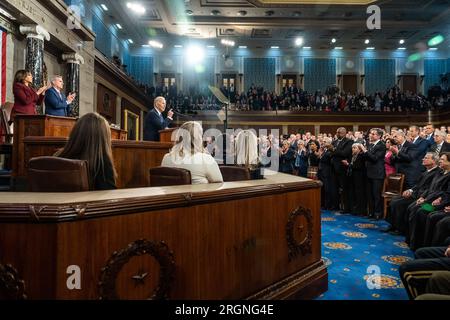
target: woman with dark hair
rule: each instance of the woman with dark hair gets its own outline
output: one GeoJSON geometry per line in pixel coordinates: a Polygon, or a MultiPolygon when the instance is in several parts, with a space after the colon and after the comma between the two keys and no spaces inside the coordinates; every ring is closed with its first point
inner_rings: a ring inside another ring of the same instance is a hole
{"type": "Polygon", "coordinates": [[[102,190],[115,189],[117,173],[114,167],[111,144],[111,132],[110,127],[106,119],[97,113],[88,113],[81,117],[76,123],[70,134],[69,139],[64,148],[56,153],[55,156],[71,159],[87,160],[88,164],[90,185],[92,190],[102,190]]]}
{"type": "Polygon", "coordinates": [[[27,70],[18,70],[15,75],[13,85],[14,105],[11,114],[11,121],[13,121],[14,116],[17,114],[23,114],[36,115],[36,105],[42,104],[44,97],[45,92],[50,86],[44,86],[36,91],[34,89],[32,86],[33,78],[31,72],[27,70]]]}
{"type": "Polygon", "coordinates": [[[395,139],[387,138],[385,143],[386,145],[386,152],[384,160],[385,162],[385,171],[386,177],[397,172],[393,163],[392,155],[393,157],[391,150],[390,152],[390,147],[396,145],[396,142],[393,140],[395,139]]]}

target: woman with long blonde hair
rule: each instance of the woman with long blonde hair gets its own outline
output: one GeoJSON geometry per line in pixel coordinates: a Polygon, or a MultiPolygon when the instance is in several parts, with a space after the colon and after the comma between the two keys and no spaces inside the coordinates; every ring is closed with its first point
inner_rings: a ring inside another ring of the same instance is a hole
{"type": "Polygon", "coordinates": [[[64,148],[56,153],[55,156],[71,159],[87,160],[88,164],[90,182],[92,190],[107,190],[116,188],[116,180],[117,174],[114,165],[111,143],[111,133],[109,125],[106,119],[97,113],[88,113],[81,117],[76,123],[70,134],[69,139],[64,148]]]}
{"type": "Polygon", "coordinates": [[[190,121],[183,124],[176,132],[175,144],[171,150],[164,157],[162,161],[161,166],[180,168],[188,169],[191,173],[192,184],[212,183],[217,182],[223,182],[223,178],[217,163],[211,155],[206,150],[203,146],[203,130],[200,124],[194,121],[190,121]]]}

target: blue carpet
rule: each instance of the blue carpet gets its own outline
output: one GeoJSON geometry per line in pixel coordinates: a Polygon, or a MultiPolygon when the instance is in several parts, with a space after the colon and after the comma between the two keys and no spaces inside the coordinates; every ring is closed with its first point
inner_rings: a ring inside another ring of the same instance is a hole
{"type": "Polygon", "coordinates": [[[350,215],[344,215],[327,211],[322,211],[322,256],[328,267],[328,291],[318,297],[318,300],[408,300],[407,295],[399,277],[398,268],[402,262],[413,259],[413,254],[404,241],[404,237],[381,232],[380,229],[385,229],[390,225],[383,221],[377,221],[350,215]]]}

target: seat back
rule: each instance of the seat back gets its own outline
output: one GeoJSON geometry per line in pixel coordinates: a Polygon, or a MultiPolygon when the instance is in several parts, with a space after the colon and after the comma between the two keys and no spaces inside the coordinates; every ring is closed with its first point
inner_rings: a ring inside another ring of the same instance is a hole
{"type": "Polygon", "coordinates": [[[240,166],[230,166],[222,165],[224,166],[219,166],[223,179],[224,182],[236,181],[251,180],[250,172],[248,168],[240,166]]]}
{"type": "Polygon", "coordinates": [[[89,191],[90,187],[88,169],[88,164],[86,160],[78,160],[49,156],[44,156],[40,157],[36,157],[29,160],[28,177],[28,184],[30,192],[70,192],[89,191]]]}
{"type": "Polygon", "coordinates": [[[185,185],[191,184],[191,173],[189,170],[181,168],[164,167],[160,166],[161,167],[156,167],[149,169],[150,179],[150,186],[153,187],[162,186],[185,185]]]}
{"type": "Polygon", "coordinates": [[[399,174],[392,174],[386,177],[384,185],[383,192],[386,192],[394,194],[400,194],[403,192],[404,174],[397,173],[399,174]]]}

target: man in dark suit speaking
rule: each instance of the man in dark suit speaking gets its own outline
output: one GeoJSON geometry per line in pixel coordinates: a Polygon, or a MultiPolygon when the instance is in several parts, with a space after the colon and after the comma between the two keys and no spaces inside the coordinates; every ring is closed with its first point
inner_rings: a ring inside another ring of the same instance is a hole
{"type": "Polygon", "coordinates": [[[169,110],[167,114],[167,118],[164,119],[162,114],[165,110],[166,106],[166,101],[164,97],[159,96],[154,99],[154,107],[146,116],[144,126],[144,140],[149,141],[159,141],[160,139],[159,134],[159,130],[167,129],[172,121],[173,111],[169,110]]]}
{"type": "Polygon", "coordinates": [[[56,74],[51,81],[52,87],[46,92],[45,97],[45,114],[49,115],[60,116],[70,116],[71,109],[70,105],[73,101],[75,97],[75,93],[72,93],[66,97],[62,91],[64,83],[62,77],[56,74]]]}

